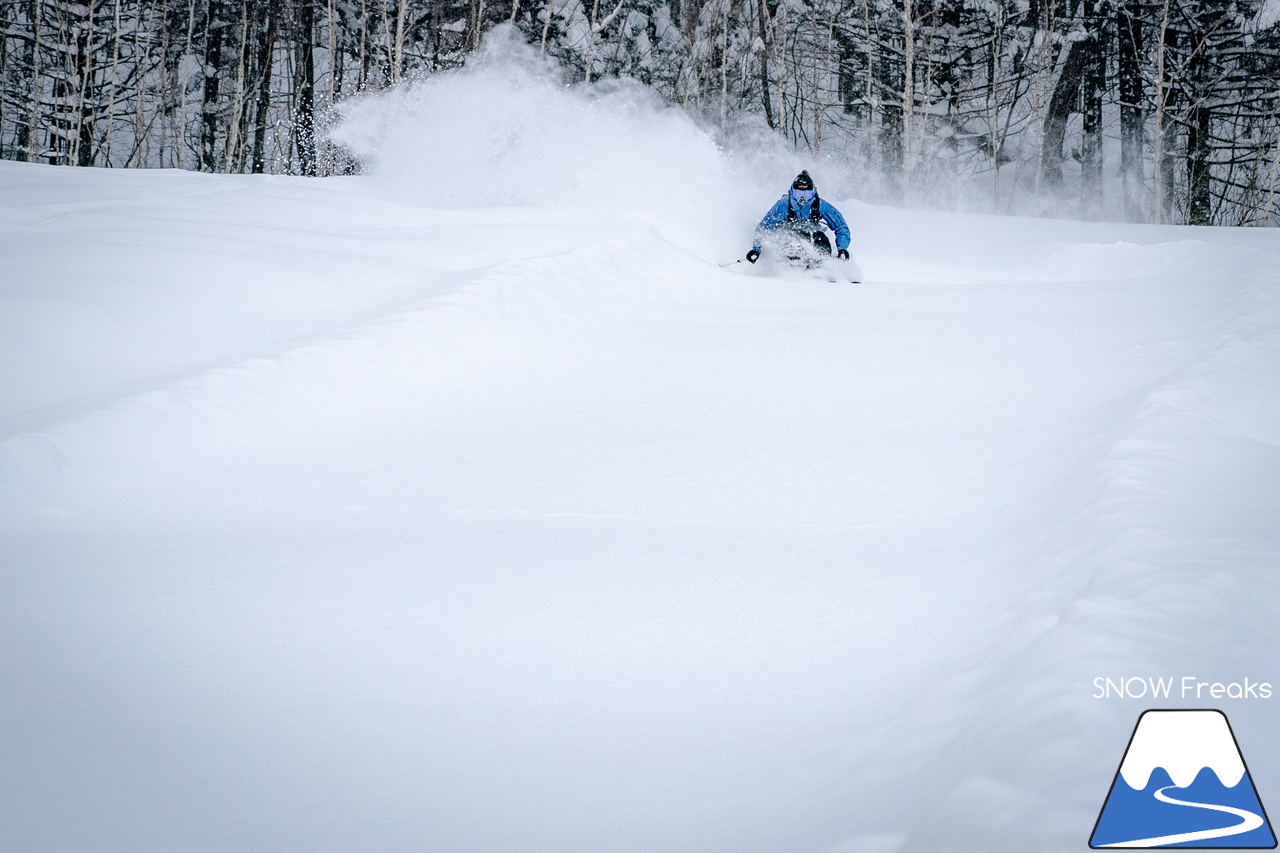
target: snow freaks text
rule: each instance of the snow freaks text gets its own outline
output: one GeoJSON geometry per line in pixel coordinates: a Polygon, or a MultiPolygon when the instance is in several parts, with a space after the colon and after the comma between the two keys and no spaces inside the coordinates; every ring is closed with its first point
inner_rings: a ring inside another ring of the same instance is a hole
{"type": "Polygon", "coordinates": [[[1117,678],[1098,677],[1093,680],[1093,699],[1184,699],[1188,700],[1219,699],[1272,699],[1273,691],[1271,683],[1255,681],[1247,677],[1237,681],[1226,682],[1201,680],[1194,676],[1168,677],[1134,676],[1117,678]]]}

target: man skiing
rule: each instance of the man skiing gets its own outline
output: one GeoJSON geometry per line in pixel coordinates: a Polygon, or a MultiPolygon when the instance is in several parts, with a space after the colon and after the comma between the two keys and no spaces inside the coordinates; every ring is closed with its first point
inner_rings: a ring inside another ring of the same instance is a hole
{"type": "Polygon", "coordinates": [[[746,256],[747,261],[754,264],[760,257],[762,243],[770,232],[785,229],[799,236],[806,242],[811,241],[818,251],[827,256],[832,254],[832,247],[823,224],[835,233],[837,256],[844,261],[849,259],[848,247],[851,239],[850,231],[844,218],[834,206],[819,198],[812,179],[806,169],[796,177],[789,192],[772,207],[757,226],[753,246],[746,256]]]}

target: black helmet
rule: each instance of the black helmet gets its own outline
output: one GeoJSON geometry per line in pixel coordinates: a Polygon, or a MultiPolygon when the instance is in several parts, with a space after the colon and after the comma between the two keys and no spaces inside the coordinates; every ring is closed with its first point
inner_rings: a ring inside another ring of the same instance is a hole
{"type": "Polygon", "coordinates": [[[794,180],[791,188],[799,190],[811,190],[815,189],[813,180],[806,169],[800,173],[794,180]]]}

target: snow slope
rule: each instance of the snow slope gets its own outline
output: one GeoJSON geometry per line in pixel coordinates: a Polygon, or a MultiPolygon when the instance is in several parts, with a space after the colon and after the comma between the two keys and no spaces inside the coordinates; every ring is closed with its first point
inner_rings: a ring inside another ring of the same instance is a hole
{"type": "MultiPolygon", "coordinates": [[[[1279,681],[1276,560],[1280,545],[1280,236],[1272,231],[1126,226],[904,212],[842,200],[867,285],[752,278],[718,267],[746,249],[750,225],[780,188],[740,182],[732,162],[702,169],[693,203],[722,187],[723,226],[657,203],[689,181],[678,161],[602,192],[555,194],[556,179],[617,166],[576,156],[539,116],[626,161],[635,115],[679,155],[703,143],[694,128],[625,93],[600,96],[552,87],[500,146],[468,167],[476,183],[431,200],[411,162],[387,155],[374,177],[308,180],[0,165],[0,785],[4,849],[36,851],[909,851],[1082,849],[1143,702],[1092,699],[1094,677],[1152,674],[1279,681]],[[528,153],[544,172],[527,195],[493,199],[486,164],[528,153]]],[[[1274,700],[1227,703],[1263,802],[1280,783],[1274,700]]],[[[543,81],[481,68],[428,87],[418,104],[481,87],[499,106],[543,81]]],[[[394,154],[398,132],[439,160],[453,151],[402,104],[396,119],[365,141],[394,154]]]]}

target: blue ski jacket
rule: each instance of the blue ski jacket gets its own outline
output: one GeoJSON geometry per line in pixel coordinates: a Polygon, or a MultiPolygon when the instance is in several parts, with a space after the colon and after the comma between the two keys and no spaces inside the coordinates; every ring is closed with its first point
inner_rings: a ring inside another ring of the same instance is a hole
{"type": "MultiPolygon", "coordinates": [[[[767,213],[756,228],[753,250],[759,251],[761,247],[761,239],[766,232],[781,228],[789,227],[804,231],[820,230],[808,209],[796,207],[793,215],[789,215],[789,210],[792,206],[789,193],[781,198],[767,213]]],[[[836,250],[847,250],[851,241],[851,234],[845,219],[835,207],[818,197],[818,219],[835,233],[836,250]]]]}

